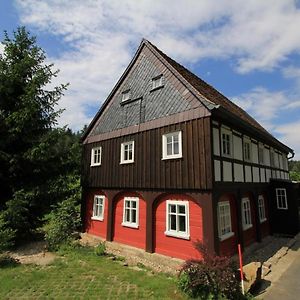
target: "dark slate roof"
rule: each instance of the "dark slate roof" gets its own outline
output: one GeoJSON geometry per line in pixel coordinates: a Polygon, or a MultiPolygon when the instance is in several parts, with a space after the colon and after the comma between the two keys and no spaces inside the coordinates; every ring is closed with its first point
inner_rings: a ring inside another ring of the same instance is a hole
{"type": "MultiPolygon", "coordinates": [[[[227,110],[233,113],[240,118],[261,131],[270,135],[261,125],[246,112],[218,91],[213,87],[201,79],[193,73],[172,59],[159,49],[148,41],[147,41],[156,51],[160,53],[160,55],[164,57],[171,66],[175,68],[177,72],[185,78],[196,90],[208,100],[217,105],[221,106],[227,110]]],[[[211,106],[207,108],[212,108],[211,106]]]]}

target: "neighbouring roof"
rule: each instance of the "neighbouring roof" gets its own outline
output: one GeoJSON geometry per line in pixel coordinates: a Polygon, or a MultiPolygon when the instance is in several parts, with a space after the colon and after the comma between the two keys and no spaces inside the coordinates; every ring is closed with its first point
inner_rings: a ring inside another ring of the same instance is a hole
{"type": "Polygon", "coordinates": [[[278,144],[293,154],[293,150],[283,144],[274,137],[253,118],[246,112],[210,85],[201,79],[193,73],[175,61],[147,40],[143,39],[134,57],[102,106],[88,127],[83,137],[84,140],[97,121],[103,111],[119,86],[125,78],[136,60],[143,47],[147,45],[149,49],[164,62],[167,67],[172,68],[179,77],[181,76],[186,82],[196,93],[196,95],[200,102],[210,111],[217,111],[222,110],[234,116],[238,119],[254,128],[264,136],[276,144],[278,144]]]}

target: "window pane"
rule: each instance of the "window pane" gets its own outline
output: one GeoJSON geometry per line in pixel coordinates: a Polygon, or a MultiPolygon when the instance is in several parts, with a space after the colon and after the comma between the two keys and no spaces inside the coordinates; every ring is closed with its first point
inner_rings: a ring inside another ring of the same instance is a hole
{"type": "Polygon", "coordinates": [[[175,143],[179,141],[179,135],[178,134],[174,134],[173,137],[173,142],[175,143]]]}
{"type": "Polygon", "coordinates": [[[175,230],[176,232],[176,215],[169,215],[169,218],[170,230],[175,230]]]}
{"type": "Polygon", "coordinates": [[[178,216],[179,218],[179,231],[184,232],[186,231],[186,226],[185,222],[186,218],[185,216],[178,216]]]}
{"type": "Polygon", "coordinates": [[[169,212],[176,213],[176,205],[171,204],[170,206],[169,204],[169,212]]]}
{"type": "Polygon", "coordinates": [[[178,141],[176,142],[174,142],[174,153],[172,154],[179,154],[179,145],[178,141]]]}
{"type": "Polygon", "coordinates": [[[136,201],[131,201],[131,206],[132,208],[136,208],[136,201]]]}
{"type": "Polygon", "coordinates": [[[132,217],[131,221],[132,223],[136,223],[136,210],[131,210],[131,217],[132,217]]]}
{"type": "Polygon", "coordinates": [[[130,209],[127,209],[126,207],[125,212],[125,220],[126,222],[130,222],[130,209]]]}
{"type": "Polygon", "coordinates": [[[172,155],[173,154],[172,151],[172,144],[167,144],[167,155],[172,155]]]}
{"type": "Polygon", "coordinates": [[[184,214],[185,214],[185,206],[183,205],[178,205],[178,212],[184,214]]]}
{"type": "Polygon", "coordinates": [[[172,144],[173,141],[172,136],[167,136],[167,144],[172,144]]]}
{"type": "Polygon", "coordinates": [[[126,200],[125,203],[125,207],[128,208],[130,207],[130,201],[126,200]]]}

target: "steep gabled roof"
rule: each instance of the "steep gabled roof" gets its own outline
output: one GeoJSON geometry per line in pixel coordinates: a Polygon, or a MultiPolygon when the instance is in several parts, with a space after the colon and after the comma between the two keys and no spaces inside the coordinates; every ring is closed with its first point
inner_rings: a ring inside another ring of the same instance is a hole
{"type": "Polygon", "coordinates": [[[112,97],[127,75],[138,57],[144,46],[147,46],[161,61],[167,67],[174,73],[176,77],[185,83],[185,84],[202,104],[206,108],[211,111],[222,111],[230,114],[244,123],[253,127],[264,136],[276,144],[278,144],[293,154],[293,150],[283,144],[274,137],[266,130],[253,118],[246,112],[214,88],[187,69],[172,59],[154,45],[147,40],[143,39],[132,60],[111,92],[90,124],[82,138],[84,140],[97,121],[112,97]]]}

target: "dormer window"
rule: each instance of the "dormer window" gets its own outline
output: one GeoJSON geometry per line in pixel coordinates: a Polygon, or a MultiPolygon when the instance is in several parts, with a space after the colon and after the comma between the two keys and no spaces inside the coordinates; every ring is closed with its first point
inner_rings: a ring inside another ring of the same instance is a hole
{"type": "Polygon", "coordinates": [[[124,91],[122,94],[122,102],[124,102],[130,100],[130,90],[126,90],[128,91],[124,91]]]}
{"type": "Polygon", "coordinates": [[[163,76],[161,75],[159,76],[158,76],[152,79],[152,90],[159,88],[163,86],[163,76]]]}

